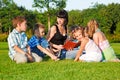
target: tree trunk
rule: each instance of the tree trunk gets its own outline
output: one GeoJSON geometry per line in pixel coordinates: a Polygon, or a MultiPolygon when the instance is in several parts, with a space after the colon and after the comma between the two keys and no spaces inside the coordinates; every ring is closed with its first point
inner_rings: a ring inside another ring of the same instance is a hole
{"type": "Polygon", "coordinates": [[[9,32],[8,35],[11,31],[11,27],[9,27],[9,32]]]}
{"type": "Polygon", "coordinates": [[[0,33],[2,33],[2,26],[0,22],[0,33]]]}
{"type": "Polygon", "coordinates": [[[48,15],[48,31],[50,28],[50,15],[48,15]]]}

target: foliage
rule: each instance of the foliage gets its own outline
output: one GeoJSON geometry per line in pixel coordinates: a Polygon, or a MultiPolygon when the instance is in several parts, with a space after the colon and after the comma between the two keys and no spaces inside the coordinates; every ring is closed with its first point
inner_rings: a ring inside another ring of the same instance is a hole
{"type": "MultiPolygon", "coordinates": [[[[39,9],[33,10],[26,10],[26,8],[21,6],[20,7],[16,5],[13,1],[14,0],[0,0],[0,34],[2,34],[6,33],[7,36],[12,30],[13,29],[11,21],[14,17],[20,15],[24,15],[27,19],[28,24],[28,28],[27,32],[28,36],[30,36],[32,35],[32,31],[34,24],[38,22],[43,23],[46,27],[46,33],[49,27],[47,26],[49,26],[47,21],[49,20],[50,26],[54,24],[56,21],[56,12],[60,9],[62,9],[66,7],[66,1],[68,0],[34,0],[34,2],[33,6],[38,8],[43,11],[44,8],[44,12],[36,11],[39,9]],[[49,16],[49,18],[47,17],[49,16]],[[53,4],[55,5],[52,5],[53,4]],[[48,14],[49,12],[49,15],[48,14]]],[[[103,31],[110,41],[111,42],[120,42],[120,38],[119,40],[120,34],[119,36],[120,28],[120,12],[119,14],[120,8],[120,4],[116,3],[113,3],[108,5],[100,4],[96,3],[95,5],[87,9],[81,10],[83,11],[78,10],[74,10],[68,11],[69,17],[68,27],[75,25],[86,26],[88,21],[91,19],[96,19],[99,23],[99,28],[103,31]],[[112,38],[111,36],[112,34],[112,38]]],[[[5,41],[6,41],[6,38],[3,35],[3,38],[0,38],[0,40],[5,41]],[[1,40],[4,39],[5,39],[5,40],[1,40]]]]}
{"type": "Polygon", "coordinates": [[[4,34],[0,34],[0,42],[6,42],[7,40],[8,34],[7,36],[4,32],[4,34]]]}
{"type": "Polygon", "coordinates": [[[111,35],[107,35],[107,39],[111,42],[116,43],[120,42],[120,34],[115,35],[117,34],[112,35],[114,34],[109,34],[111,35]]]}
{"type": "Polygon", "coordinates": [[[117,21],[116,28],[116,29],[114,33],[117,34],[119,34],[120,32],[120,20],[118,23],[117,21]]]}
{"type": "Polygon", "coordinates": [[[45,12],[47,14],[48,20],[48,27],[50,30],[50,16],[52,16],[52,14],[56,13],[58,9],[59,10],[62,9],[66,7],[66,0],[34,0],[34,2],[33,7],[37,7],[40,11],[41,12],[45,12]]]}
{"type": "Polygon", "coordinates": [[[73,10],[69,11],[69,21],[68,25],[70,26],[75,25],[81,25],[81,24],[83,20],[81,15],[81,11],[77,10],[73,10]]]}
{"type": "Polygon", "coordinates": [[[116,3],[117,4],[111,3],[113,4],[110,4],[107,6],[103,4],[96,4],[92,7],[87,9],[85,9],[82,11],[74,10],[73,12],[73,10],[68,13],[70,13],[70,17],[69,20],[70,18],[69,22],[70,20],[69,27],[70,25],[79,24],[83,26],[86,26],[88,21],[91,19],[96,19],[98,22],[100,26],[99,27],[105,34],[111,42],[120,42],[119,36],[120,37],[119,33],[120,29],[120,24],[119,26],[120,22],[119,23],[120,19],[120,13],[118,12],[120,9],[120,4],[116,3]],[[76,16],[77,14],[78,18],[76,16]],[[113,37],[110,36],[112,35],[113,37]],[[73,13],[74,12],[76,13],[73,13]]]}

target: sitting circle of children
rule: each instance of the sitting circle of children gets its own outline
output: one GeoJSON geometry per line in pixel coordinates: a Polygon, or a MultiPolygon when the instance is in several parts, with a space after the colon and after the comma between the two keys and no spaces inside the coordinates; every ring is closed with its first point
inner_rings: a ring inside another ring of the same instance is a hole
{"type": "Polygon", "coordinates": [[[22,16],[18,16],[13,19],[12,22],[14,28],[8,37],[9,55],[10,58],[17,63],[37,62],[41,62],[46,56],[50,57],[53,61],[57,61],[63,59],[74,59],[74,61],[87,62],[106,62],[110,61],[115,62],[120,62],[120,61],[115,54],[114,50],[113,49],[110,45],[109,42],[102,31],[99,29],[99,25],[97,21],[95,19],[91,20],[88,22],[86,27],[80,26],[71,26],[71,29],[69,33],[69,35],[67,31],[68,15],[67,11],[63,10],[60,10],[57,15],[57,23],[51,27],[51,28],[48,33],[47,38],[45,38],[45,27],[44,25],[40,23],[36,23],[34,26],[33,31],[33,36],[28,40],[26,35],[25,32],[27,29],[27,20],[22,16]]]}

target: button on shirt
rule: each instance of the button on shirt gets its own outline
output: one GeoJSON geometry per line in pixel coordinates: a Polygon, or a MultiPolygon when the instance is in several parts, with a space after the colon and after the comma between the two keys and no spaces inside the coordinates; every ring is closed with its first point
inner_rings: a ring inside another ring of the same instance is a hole
{"type": "Polygon", "coordinates": [[[27,47],[26,49],[27,45],[27,37],[25,33],[26,32],[21,32],[21,33],[16,30],[17,29],[12,29],[14,30],[9,34],[8,39],[9,53],[10,58],[13,59],[15,54],[17,53],[14,49],[13,47],[16,45],[24,51],[27,52],[27,47]]]}

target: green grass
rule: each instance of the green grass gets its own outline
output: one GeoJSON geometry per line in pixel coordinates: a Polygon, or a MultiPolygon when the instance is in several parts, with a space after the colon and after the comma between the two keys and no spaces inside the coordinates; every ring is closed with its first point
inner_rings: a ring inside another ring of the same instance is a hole
{"type": "MultiPolygon", "coordinates": [[[[0,42],[0,80],[120,80],[120,63],[110,62],[97,62],[99,63],[93,62],[89,63],[83,62],[75,62],[72,60],[64,60],[58,61],[56,62],[49,59],[46,59],[42,62],[38,63],[34,63],[16,64],[15,62],[11,61],[9,57],[8,56],[8,46],[6,42],[0,42]]],[[[111,44],[115,51],[118,57],[120,58],[120,43],[111,43],[111,44]]]]}

